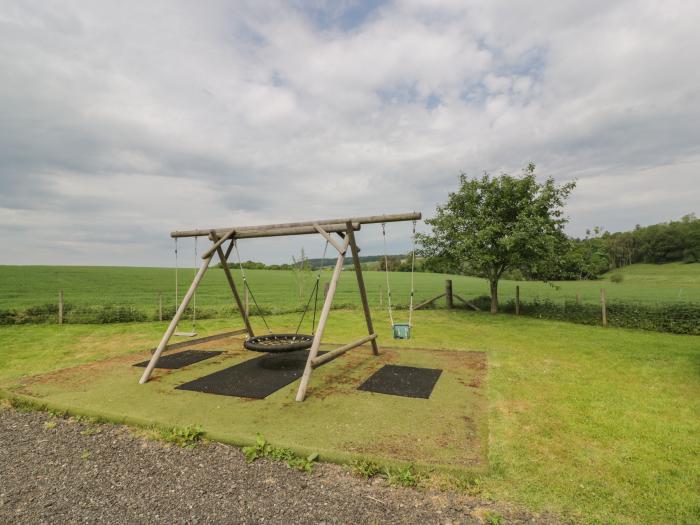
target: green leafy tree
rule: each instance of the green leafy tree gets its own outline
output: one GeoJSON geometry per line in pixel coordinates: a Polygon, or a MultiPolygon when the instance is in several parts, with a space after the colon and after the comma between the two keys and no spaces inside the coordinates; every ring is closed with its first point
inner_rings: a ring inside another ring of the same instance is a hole
{"type": "Polygon", "coordinates": [[[563,230],[568,220],[563,213],[565,202],[575,186],[575,181],[558,186],[551,177],[541,184],[536,180],[535,165],[530,163],[521,176],[502,175],[493,177],[487,174],[479,178],[468,178],[463,173],[460,177],[458,191],[449,194],[446,204],[437,207],[435,218],[425,221],[433,228],[432,235],[419,235],[422,256],[448,258],[460,267],[462,272],[487,278],[490,287],[492,313],[498,312],[498,282],[505,271],[519,269],[527,276],[544,278],[555,273],[569,249],[569,242],[563,230]]]}

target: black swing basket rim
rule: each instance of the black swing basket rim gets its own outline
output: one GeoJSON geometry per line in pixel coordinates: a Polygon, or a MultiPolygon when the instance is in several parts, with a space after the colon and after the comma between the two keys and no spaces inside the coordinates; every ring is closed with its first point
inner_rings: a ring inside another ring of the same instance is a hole
{"type": "Polygon", "coordinates": [[[301,350],[305,350],[311,347],[314,339],[314,335],[287,333],[285,334],[269,334],[251,337],[244,342],[244,347],[249,350],[258,352],[271,353],[278,353],[291,352],[301,350]]]}

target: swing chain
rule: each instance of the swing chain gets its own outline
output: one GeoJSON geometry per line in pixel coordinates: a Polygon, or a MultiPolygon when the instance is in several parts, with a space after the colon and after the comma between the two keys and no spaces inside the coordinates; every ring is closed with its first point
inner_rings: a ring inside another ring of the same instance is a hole
{"type": "Polygon", "coordinates": [[[232,242],[233,242],[233,247],[235,251],[241,274],[244,287],[244,289],[247,289],[250,295],[259,314],[262,319],[269,334],[273,333],[269,326],[260,306],[259,306],[251,288],[248,283],[246,275],[243,268],[241,259],[235,238],[232,242]]]}
{"type": "Polygon", "coordinates": [[[385,272],[387,291],[387,297],[388,311],[390,322],[393,328],[394,322],[392,309],[391,294],[390,281],[389,276],[387,248],[386,233],[386,223],[381,223],[383,239],[384,249],[385,272]]]}
{"type": "Polygon", "coordinates": [[[410,293],[409,314],[409,318],[408,323],[409,327],[412,327],[412,319],[414,300],[414,295],[415,289],[414,282],[414,278],[416,243],[416,225],[417,221],[413,219],[412,230],[412,251],[411,274],[411,288],[410,293]]]}
{"type": "MultiPolygon", "coordinates": [[[[412,326],[412,319],[415,290],[415,275],[416,243],[416,227],[417,221],[413,219],[412,230],[412,242],[411,265],[411,286],[409,299],[408,332],[410,338],[410,330],[412,326]]],[[[385,223],[381,223],[384,248],[385,276],[386,276],[388,312],[392,328],[396,334],[397,326],[393,317],[393,311],[391,299],[391,293],[388,264],[388,251],[386,237],[386,230],[385,223]]]]}
{"type": "Polygon", "coordinates": [[[316,281],[301,317],[295,332],[297,335],[307,312],[312,298],[314,299],[314,305],[311,335],[314,335],[315,331],[315,323],[316,317],[321,276],[325,260],[329,242],[326,241],[319,269],[316,277],[316,281]]]}

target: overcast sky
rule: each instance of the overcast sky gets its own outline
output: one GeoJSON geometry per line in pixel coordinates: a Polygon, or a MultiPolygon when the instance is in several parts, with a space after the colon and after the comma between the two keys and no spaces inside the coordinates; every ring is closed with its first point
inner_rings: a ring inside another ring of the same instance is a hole
{"type": "MultiPolygon", "coordinates": [[[[171,230],[215,227],[418,210],[428,217],[456,186],[459,173],[517,173],[532,160],[541,175],[579,182],[568,208],[571,235],[580,235],[596,224],[612,231],[669,220],[700,209],[700,1],[566,1],[516,2],[451,0],[266,2],[112,1],[57,2],[0,0],[0,264],[91,264],[166,265],[172,262],[171,230]]],[[[284,262],[304,244],[309,256],[319,256],[323,246],[317,238],[242,241],[240,254],[247,259],[284,262]]],[[[390,225],[390,251],[409,250],[410,224],[390,225]]],[[[381,252],[379,227],[366,226],[358,236],[366,254],[381,252]]]]}

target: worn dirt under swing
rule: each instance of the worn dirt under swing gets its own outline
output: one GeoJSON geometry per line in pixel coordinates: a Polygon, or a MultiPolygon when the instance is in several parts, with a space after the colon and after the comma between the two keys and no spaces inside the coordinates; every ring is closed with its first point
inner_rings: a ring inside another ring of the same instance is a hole
{"type": "Polygon", "coordinates": [[[374,330],[359,257],[359,249],[356,242],[354,232],[359,230],[363,224],[380,224],[390,222],[412,221],[421,220],[421,212],[398,214],[344,218],[290,223],[171,232],[171,237],[207,237],[214,243],[202,256],[202,262],[190,286],[146,368],[139,382],[142,384],[148,381],[161,356],[194,295],[215,254],[217,254],[219,258],[238,310],[241,315],[249,340],[255,336],[228,265],[228,259],[236,243],[241,239],[267,237],[318,234],[339,252],[318,322],[318,326],[312,340],[308,357],[296,397],[297,401],[304,401],[312,371],[322,364],[352,349],[369,342],[374,355],[378,355],[377,335],[374,330]],[[368,332],[367,336],[320,355],[319,350],[348,248],[350,248],[368,332]],[[223,247],[226,242],[230,242],[225,251],[223,247]]]}

